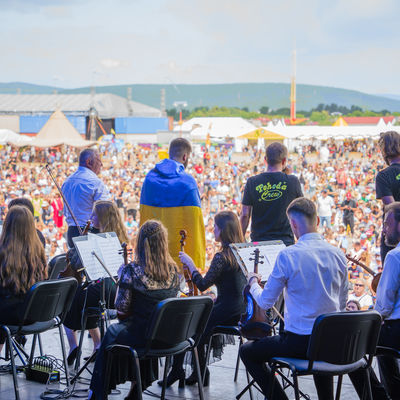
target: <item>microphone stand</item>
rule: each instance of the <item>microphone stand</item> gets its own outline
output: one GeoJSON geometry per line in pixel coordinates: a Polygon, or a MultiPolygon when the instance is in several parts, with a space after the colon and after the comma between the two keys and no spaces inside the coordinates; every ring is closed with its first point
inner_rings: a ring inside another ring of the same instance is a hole
{"type": "MultiPolygon", "coordinates": [[[[104,337],[105,329],[107,325],[106,317],[106,313],[105,288],[105,277],[101,277],[101,296],[99,302],[99,307],[101,319],[100,320],[100,327],[101,339],[105,338],[104,337]]],[[[71,385],[80,377],[84,370],[88,368],[88,365],[94,361],[96,356],[96,351],[91,354],[91,355],[86,361],[75,375],[71,380],[71,385]]],[[[107,274],[115,285],[117,282],[106,265],[105,265],[103,261],[94,250],[90,253],[96,258],[107,274]]],[[[79,367],[79,359],[78,356],[75,367],[75,372],[79,367]]],[[[81,335],[80,346],[82,345],[83,335],[81,335]]],[[[99,316],[99,313],[95,312],[97,313],[93,313],[93,316],[99,316]]],[[[94,311],[93,308],[88,308],[87,311],[94,311]]],[[[97,281],[92,281],[91,284],[95,282],[97,281]]]]}

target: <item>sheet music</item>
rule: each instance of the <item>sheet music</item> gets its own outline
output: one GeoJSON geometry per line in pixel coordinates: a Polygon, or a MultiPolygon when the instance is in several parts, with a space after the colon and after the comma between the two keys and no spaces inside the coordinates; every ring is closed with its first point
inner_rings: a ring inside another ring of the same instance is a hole
{"type": "Polygon", "coordinates": [[[95,280],[101,278],[109,276],[93,253],[93,250],[107,267],[113,276],[117,276],[119,267],[124,263],[123,256],[119,252],[121,249],[121,245],[118,238],[114,232],[99,234],[95,234],[87,233],[89,235],[73,238],[74,243],[86,272],[91,280],[95,280]]]}
{"type": "Polygon", "coordinates": [[[272,272],[276,259],[280,251],[286,247],[283,242],[279,241],[268,241],[264,242],[258,242],[242,244],[235,244],[231,246],[233,250],[237,252],[247,270],[252,272],[254,269],[254,261],[250,261],[250,259],[254,259],[254,251],[257,247],[260,251],[260,262],[258,265],[259,274],[262,276],[262,281],[267,281],[269,276],[272,272]]]}

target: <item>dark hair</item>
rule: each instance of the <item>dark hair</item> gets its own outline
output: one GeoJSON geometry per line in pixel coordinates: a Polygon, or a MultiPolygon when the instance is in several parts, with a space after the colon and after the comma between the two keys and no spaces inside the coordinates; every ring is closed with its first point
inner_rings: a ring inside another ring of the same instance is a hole
{"type": "Polygon", "coordinates": [[[393,202],[385,206],[384,210],[385,214],[388,214],[389,212],[393,212],[395,220],[398,222],[400,222],[400,202],[393,202]]]}
{"type": "Polygon", "coordinates": [[[214,221],[220,230],[221,250],[222,255],[229,264],[233,267],[237,269],[239,266],[233,253],[228,244],[235,243],[243,243],[244,239],[241,227],[237,215],[230,211],[221,211],[215,215],[214,221]]]}
{"type": "Polygon", "coordinates": [[[272,142],[266,149],[265,157],[268,164],[272,166],[276,165],[281,164],[284,159],[287,158],[288,152],[287,148],[282,143],[278,142],[272,142]]]}
{"type": "Polygon", "coordinates": [[[380,138],[378,142],[381,151],[384,159],[387,164],[390,164],[389,160],[399,156],[400,154],[400,134],[395,131],[389,131],[380,133],[380,138]]]}
{"type": "Polygon", "coordinates": [[[29,199],[22,197],[19,198],[13,199],[9,202],[8,207],[9,209],[14,206],[18,205],[27,207],[34,216],[34,208],[32,203],[29,199]]]}
{"type": "Polygon", "coordinates": [[[182,154],[189,153],[189,155],[192,151],[192,148],[190,143],[187,139],[181,138],[177,138],[173,140],[172,141],[169,146],[169,158],[171,159],[180,158],[184,155],[182,154]]]}
{"type": "Polygon", "coordinates": [[[87,159],[88,160],[89,160],[93,158],[98,151],[97,149],[91,148],[87,148],[89,149],[85,149],[80,153],[79,158],[79,165],[82,166],[86,166],[87,159]]]}
{"type": "Polygon", "coordinates": [[[293,200],[289,205],[287,209],[287,215],[292,214],[300,214],[304,216],[310,223],[316,223],[317,219],[317,214],[316,207],[314,202],[304,197],[300,197],[293,200]]]}

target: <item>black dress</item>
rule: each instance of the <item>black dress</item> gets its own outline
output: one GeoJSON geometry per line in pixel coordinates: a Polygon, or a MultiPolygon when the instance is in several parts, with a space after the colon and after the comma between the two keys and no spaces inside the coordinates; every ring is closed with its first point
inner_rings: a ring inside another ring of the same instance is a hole
{"type": "MultiPolygon", "coordinates": [[[[24,305],[25,295],[16,295],[12,293],[6,288],[0,287],[0,324],[11,325],[18,325],[22,320],[25,307],[24,305]]],[[[5,333],[1,328],[0,333],[0,344],[4,344],[6,336],[5,333]]]]}
{"type": "MultiPolygon", "coordinates": [[[[216,253],[212,261],[209,269],[204,278],[197,272],[192,273],[192,281],[197,286],[200,291],[204,291],[213,285],[217,288],[218,294],[205,330],[198,348],[200,363],[204,367],[205,359],[205,353],[204,344],[208,343],[210,334],[216,325],[237,325],[240,318],[241,314],[245,312],[245,305],[243,295],[243,290],[247,282],[245,276],[237,265],[232,266],[221,253],[216,253]]],[[[235,343],[231,340],[226,343],[226,336],[214,336],[212,344],[214,361],[221,359],[224,344],[235,343]]]]}
{"type": "MultiPolygon", "coordinates": [[[[110,384],[108,388],[104,388],[105,359],[105,348],[110,345],[119,344],[140,348],[145,346],[148,326],[153,312],[159,302],[168,298],[176,297],[179,289],[179,276],[177,272],[166,282],[159,282],[149,279],[144,273],[141,267],[133,263],[126,266],[122,273],[116,305],[117,310],[124,312],[129,312],[131,316],[120,323],[114,324],[109,327],[103,340],[97,356],[90,387],[96,399],[101,399],[120,383],[134,379],[134,373],[131,360],[121,356],[112,366],[111,371],[110,384]]],[[[152,384],[154,380],[158,379],[158,359],[140,361],[140,366],[143,390],[152,384]]]]}
{"type": "Polygon", "coordinates": [[[193,283],[197,286],[200,291],[204,291],[213,285],[216,286],[218,293],[217,299],[214,304],[207,326],[203,335],[207,337],[216,325],[233,325],[238,323],[241,315],[245,311],[245,307],[243,295],[243,290],[247,282],[242,272],[239,267],[230,265],[221,253],[216,253],[212,261],[209,269],[204,278],[198,272],[194,272],[192,276],[193,283]]]}

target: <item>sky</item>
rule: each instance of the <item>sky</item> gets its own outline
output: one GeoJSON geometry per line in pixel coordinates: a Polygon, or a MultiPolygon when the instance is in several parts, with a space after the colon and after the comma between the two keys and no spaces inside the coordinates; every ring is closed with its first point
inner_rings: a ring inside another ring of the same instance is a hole
{"type": "Polygon", "coordinates": [[[400,95],[400,1],[394,0],[245,0],[12,0],[0,0],[0,82],[24,82],[69,88],[93,85],[97,86],[121,84],[152,83],[175,83],[291,82],[293,49],[297,54],[297,82],[358,90],[367,93],[400,95]]]}

